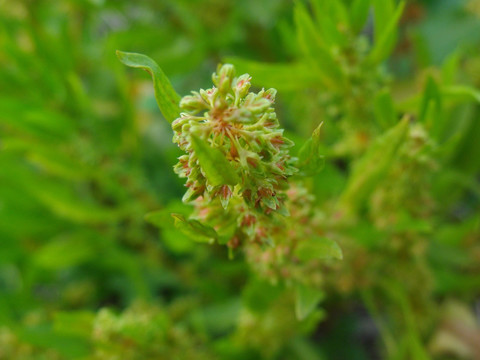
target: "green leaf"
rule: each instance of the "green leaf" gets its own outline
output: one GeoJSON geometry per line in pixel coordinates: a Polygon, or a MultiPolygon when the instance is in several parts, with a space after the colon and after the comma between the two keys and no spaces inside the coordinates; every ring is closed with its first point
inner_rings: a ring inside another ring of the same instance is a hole
{"type": "Polygon", "coordinates": [[[171,252],[178,254],[184,254],[193,251],[194,245],[189,237],[178,231],[175,225],[175,219],[170,215],[173,213],[180,213],[187,217],[192,208],[180,201],[173,201],[164,208],[160,210],[154,211],[146,214],[144,218],[148,222],[160,229],[161,233],[160,239],[171,252]]]}
{"type": "Polygon", "coordinates": [[[297,41],[306,58],[308,63],[319,78],[327,87],[338,90],[344,87],[345,83],[345,77],[338,63],[331,53],[329,48],[327,47],[307,10],[299,0],[294,7],[294,18],[297,31],[297,41]]]}
{"type": "Polygon", "coordinates": [[[311,5],[316,19],[315,24],[320,32],[319,34],[325,45],[329,47],[334,46],[343,46],[348,40],[346,36],[346,32],[342,29],[349,29],[349,18],[348,13],[342,1],[311,0],[311,5]]]}
{"type": "Polygon", "coordinates": [[[464,101],[472,101],[480,103],[480,91],[472,87],[464,85],[453,85],[451,86],[446,86],[441,89],[442,94],[451,98],[464,101]]]}
{"type": "MultiPolygon", "coordinates": [[[[368,57],[368,61],[374,64],[380,63],[388,57],[394,46],[396,35],[396,29],[404,9],[405,3],[404,1],[400,2],[395,11],[386,25],[381,27],[377,32],[376,28],[376,40],[372,50],[368,57]]],[[[379,13],[376,8],[376,18],[383,18],[386,16],[382,13],[379,13]]],[[[380,3],[386,0],[380,0],[376,3],[380,3]]]]}
{"type": "Polygon", "coordinates": [[[155,96],[158,105],[165,119],[171,123],[180,115],[180,109],[179,107],[180,97],[173,88],[169,80],[157,63],[150,58],[142,54],[123,52],[117,50],[116,54],[120,61],[124,64],[131,67],[145,69],[153,78],[155,96]]]}
{"type": "Polygon", "coordinates": [[[53,213],[59,217],[81,224],[94,224],[109,223],[116,221],[124,216],[127,211],[124,206],[111,209],[83,197],[79,193],[63,182],[39,180],[36,182],[27,182],[26,179],[22,179],[25,187],[28,192],[53,213]]]}
{"type": "Polygon", "coordinates": [[[375,119],[379,125],[383,130],[387,130],[393,126],[397,120],[397,114],[395,110],[393,101],[390,93],[387,88],[379,92],[376,96],[374,102],[374,109],[375,119]]]}
{"type": "Polygon", "coordinates": [[[419,109],[418,121],[425,124],[426,127],[437,139],[445,125],[444,122],[445,118],[443,115],[442,95],[439,87],[433,77],[429,76],[426,83],[419,109]]]}
{"type": "Polygon", "coordinates": [[[301,284],[297,284],[295,291],[295,313],[298,320],[304,320],[308,315],[312,313],[320,302],[324,297],[323,292],[317,289],[301,284]]]}
{"type": "Polygon", "coordinates": [[[302,90],[308,87],[314,86],[318,81],[312,76],[310,67],[303,63],[292,63],[288,64],[282,63],[265,63],[241,59],[234,57],[226,57],[225,63],[233,63],[240,73],[247,73],[251,75],[253,84],[267,88],[275,88],[279,91],[293,91],[302,90]]]}
{"type": "Polygon", "coordinates": [[[356,33],[360,32],[364,26],[368,18],[370,6],[370,0],[355,0],[351,6],[350,11],[350,19],[352,30],[356,33]]]}
{"type": "Polygon", "coordinates": [[[405,118],[395,126],[376,139],[367,152],[355,165],[345,189],[340,199],[340,204],[348,209],[355,209],[359,208],[372,192],[387,173],[395,159],[399,149],[407,135],[409,127],[409,118],[405,118]]]}
{"type": "Polygon", "coordinates": [[[54,314],[54,329],[55,333],[57,333],[76,336],[87,339],[91,339],[90,338],[93,328],[95,318],[95,314],[89,311],[83,310],[78,311],[63,312],[58,312],[54,314]]]}
{"type": "Polygon", "coordinates": [[[318,259],[343,259],[342,251],[338,244],[334,241],[327,238],[316,237],[312,239],[306,239],[300,242],[295,251],[295,255],[302,261],[308,261],[318,259]]]}
{"type": "Polygon", "coordinates": [[[77,237],[74,238],[60,238],[48,242],[40,248],[36,250],[34,257],[35,264],[45,269],[56,270],[64,269],[76,266],[89,261],[95,256],[95,249],[88,240],[77,237]]]}
{"type": "Polygon", "coordinates": [[[300,171],[300,175],[305,176],[314,176],[322,170],[324,166],[324,157],[319,153],[320,149],[320,131],[323,124],[322,122],[314,131],[311,138],[307,140],[299,151],[298,158],[298,167],[300,171]]]}
{"type": "Polygon", "coordinates": [[[170,215],[174,218],[174,223],[175,227],[185,235],[192,239],[193,241],[205,243],[213,243],[218,236],[215,230],[211,227],[205,225],[199,222],[198,220],[190,219],[189,220],[185,219],[183,215],[174,213],[170,215]]]}
{"type": "Polygon", "coordinates": [[[191,134],[191,143],[198,159],[201,167],[208,181],[212,186],[227,185],[236,185],[239,181],[238,176],[232,164],[228,161],[223,153],[217,148],[212,147],[198,136],[191,134]]]}
{"type": "Polygon", "coordinates": [[[145,221],[146,221],[159,228],[161,228],[165,226],[165,222],[166,218],[165,210],[157,210],[159,211],[155,211],[147,213],[144,217],[145,221]]]}
{"type": "Polygon", "coordinates": [[[446,58],[441,68],[441,79],[442,84],[447,85],[451,85],[455,83],[459,69],[460,69],[461,51],[457,50],[446,58]]]}

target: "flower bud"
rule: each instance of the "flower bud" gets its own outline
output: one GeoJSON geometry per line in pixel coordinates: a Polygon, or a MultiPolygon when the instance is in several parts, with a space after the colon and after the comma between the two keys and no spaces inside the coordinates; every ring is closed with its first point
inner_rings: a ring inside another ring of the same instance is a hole
{"type": "Polygon", "coordinates": [[[220,93],[225,94],[232,90],[232,82],[234,78],[235,72],[234,66],[230,64],[226,64],[222,66],[219,65],[217,69],[217,73],[213,74],[212,77],[213,82],[217,87],[220,93]]]}
{"type": "Polygon", "coordinates": [[[199,93],[194,92],[193,95],[183,97],[180,102],[180,108],[185,111],[194,114],[199,112],[208,108],[208,104],[206,102],[199,93]]]}

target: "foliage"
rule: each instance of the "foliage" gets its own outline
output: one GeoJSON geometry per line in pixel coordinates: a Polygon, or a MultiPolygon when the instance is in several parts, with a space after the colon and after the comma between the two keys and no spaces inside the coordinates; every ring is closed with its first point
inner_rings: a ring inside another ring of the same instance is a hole
{"type": "Polygon", "coordinates": [[[480,280],[480,121],[480,15],[478,1],[312,0],[278,1],[168,0],[163,1],[23,0],[0,2],[0,296],[0,359],[371,359],[474,359],[480,357],[478,308],[480,280]],[[122,65],[114,54],[117,49],[132,51],[117,53],[122,63],[148,71],[150,77],[122,65]],[[209,78],[217,63],[230,64],[217,67],[210,90],[209,78]]]}

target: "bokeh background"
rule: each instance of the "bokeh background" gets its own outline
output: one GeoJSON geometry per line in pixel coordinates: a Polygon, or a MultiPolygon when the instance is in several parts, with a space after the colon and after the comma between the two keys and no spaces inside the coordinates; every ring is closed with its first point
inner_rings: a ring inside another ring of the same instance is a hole
{"type": "MultiPolygon", "coordinates": [[[[392,14],[396,1],[373,1],[368,17],[342,39],[332,39],[327,47],[351,78],[351,87],[345,92],[313,71],[318,57],[310,52],[298,24],[303,10],[320,23],[328,17],[333,24],[342,16],[319,12],[316,3],[284,0],[149,0],[0,0],[0,359],[480,359],[480,92],[480,0],[407,1],[387,59],[368,67],[361,58],[384,25],[374,11],[392,14]],[[172,143],[172,131],[156,106],[150,77],[144,72],[125,68],[114,55],[117,49],[146,54],[157,61],[180,94],[209,86],[218,62],[230,61],[251,74],[257,88],[274,86],[278,89],[277,114],[292,140],[301,145],[320,121],[324,121],[323,152],[327,158],[324,171],[314,178],[314,192],[326,219],[334,218],[333,205],[348,186],[351,166],[384,129],[383,114],[391,114],[392,120],[411,113],[412,122],[421,117],[443,118],[442,127],[436,134],[416,128],[402,156],[364,197],[349,196],[357,215],[353,223],[332,222],[331,229],[346,258],[325,268],[325,299],[315,318],[299,323],[294,317],[289,296],[256,278],[240,256],[230,261],[224,248],[193,243],[166,222],[160,231],[143,219],[150,211],[182,209],[183,182],[171,170],[181,152],[172,143]],[[434,104],[422,108],[422,98],[434,104]]],[[[351,10],[359,1],[335,0],[351,10]]]]}

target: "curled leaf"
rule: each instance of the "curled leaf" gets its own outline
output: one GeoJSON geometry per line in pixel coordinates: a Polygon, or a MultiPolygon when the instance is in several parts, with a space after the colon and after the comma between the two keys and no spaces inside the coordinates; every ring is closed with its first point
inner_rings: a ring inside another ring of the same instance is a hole
{"type": "Polygon", "coordinates": [[[180,96],[175,91],[168,78],[156,62],[147,56],[142,54],[117,51],[117,56],[122,63],[130,67],[145,69],[153,78],[155,97],[158,105],[165,119],[171,123],[179,116],[180,112],[179,104],[180,100],[180,96]]]}

